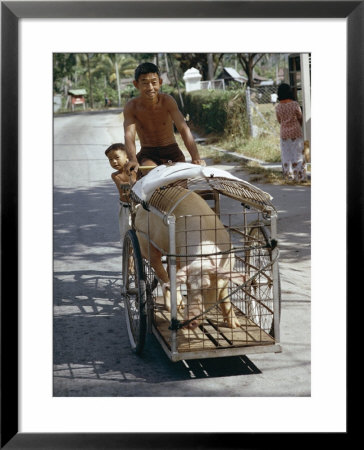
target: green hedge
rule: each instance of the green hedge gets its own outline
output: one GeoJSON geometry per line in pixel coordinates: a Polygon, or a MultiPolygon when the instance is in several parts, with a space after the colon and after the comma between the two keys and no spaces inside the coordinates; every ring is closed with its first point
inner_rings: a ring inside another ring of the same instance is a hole
{"type": "Polygon", "coordinates": [[[207,90],[195,91],[188,93],[182,92],[184,107],[182,108],[178,93],[174,92],[172,94],[186,117],[188,113],[190,122],[198,129],[207,134],[213,133],[220,135],[227,135],[231,134],[248,137],[248,125],[246,111],[246,102],[245,89],[227,91],[219,90],[207,90]]]}

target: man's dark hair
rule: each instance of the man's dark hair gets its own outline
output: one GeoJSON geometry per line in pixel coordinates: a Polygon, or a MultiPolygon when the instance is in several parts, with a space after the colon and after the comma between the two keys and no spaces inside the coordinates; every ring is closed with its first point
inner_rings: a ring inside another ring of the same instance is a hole
{"type": "Polygon", "coordinates": [[[110,145],[105,151],[105,155],[106,155],[111,151],[115,150],[119,150],[126,151],[125,146],[123,143],[117,143],[110,145]]]}
{"type": "Polygon", "coordinates": [[[284,83],[282,83],[278,88],[278,100],[284,100],[288,99],[295,100],[293,92],[291,88],[288,84],[284,83]]]}
{"type": "Polygon", "coordinates": [[[139,75],[150,73],[156,73],[160,78],[160,74],[159,69],[155,64],[147,62],[141,64],[136,68],[135,73],[135,80],[138,81],[138,78],[141,76],[139,75]]]}

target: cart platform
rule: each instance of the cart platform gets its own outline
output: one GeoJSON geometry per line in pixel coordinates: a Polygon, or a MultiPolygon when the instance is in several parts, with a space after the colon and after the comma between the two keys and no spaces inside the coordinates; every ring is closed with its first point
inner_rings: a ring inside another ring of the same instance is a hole
{"type": "MultiPolygon", "coordinates": [[[[276,346],[275,351],[277,352],[281,351],[280,346],[276,345],[275,342],[274,338],[267,333],[251,320],[237,307],[233,305],[234,311],[240,323],[240,327],[234,329],[227,327],[222,318],[221,311],[217,306],[204,315],[201,325],[193,330],[185,328],[179,329],[177,333],[177,348],[179,359],[193,359],[197,357],[206,357],[219,356],[218,352],[222,350],[231,349],[231,354],[251,353],[254,347],[255,354],[257,351],[257,347],[269,346],[269,352],[272,352],[272,344],[276,346]],[[246,352],[242,351],[242,347],[246,347],[246,352]],[[209,354],[205,354],[206,350],[209,354]]],[[[171,351],[171,314],[165,309],[163,297],[157,297],[154,313],[154,334],[169,351],[171,351]]],[[[178,311],[177,320],[184,321],[183,312],[178,311]]],[[[263,348],[259,351],[257,352],[264,352],[263,348]]]]}

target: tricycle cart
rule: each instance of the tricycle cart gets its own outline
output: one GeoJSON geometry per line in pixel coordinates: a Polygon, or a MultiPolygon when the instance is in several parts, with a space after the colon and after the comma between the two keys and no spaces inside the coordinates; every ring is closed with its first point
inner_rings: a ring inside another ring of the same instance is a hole
{"type": "Polygon", "coordinates": [[[153,333],[170,359],[174,361],[281,351],[279,332],[281,299],[277,239],[277,212],[271,201],[270,195],[223,170],[184,163],[177,163],[157,167],[135,183],[131,191],[131,203],[132,227],[125,235],[123,250],[123,261],[122,292],[128,333],[132,349],[138,354],[142,353],[147,333],[153,333]],[[188,258],[188,249],[176,248],[176,221],[185,219],[184,233],[197,232],[201,230],[191,228],[189,220],[174,215],[173,195],[180,189],[195,191],[204,199],[227,231],[230,239],[228,253],[234,256],[234,271],[244,275],[245,282],[237,284],[230,280],[227,285],[228,295],[240,327],[228,328],[220,308],[221,298],[200,313],[201,324],[192,330],[188,326],[189,322],[177,305],[177,288],[185,301],[188,296],[187,286],[176,282],[176,263],[179,258],[188,258]],[[148,257],[142,257],[134,220],[137,208],[145,208],[148,213],[148,228],[151,215],[160,216],[168,229],[169,245],[168,252],[164,252],[162,260],[168,269],[171,303],[170,311],[166,310],[162,289],[148,257]]]}

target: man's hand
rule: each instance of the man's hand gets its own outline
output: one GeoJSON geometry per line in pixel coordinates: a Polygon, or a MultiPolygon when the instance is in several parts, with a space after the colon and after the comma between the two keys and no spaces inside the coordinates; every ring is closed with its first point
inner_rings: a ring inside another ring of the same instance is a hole
{"type": "Polygon", "coordinates": [[[206,162],[204,160],[198,159],[196,160],[192,160],[192,164],[200,165],[202,166],[206,166],[206,162]]]}
{"type": "Polygon", "coordinates": [[[130,175],[134,172],[136,173],[138,171],[139,165],[138,161],[136,160],[131,160],[127,162],[124,167],[127,174],[130,175]]]}

